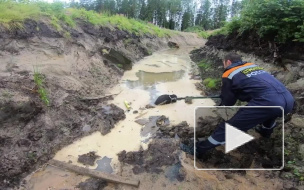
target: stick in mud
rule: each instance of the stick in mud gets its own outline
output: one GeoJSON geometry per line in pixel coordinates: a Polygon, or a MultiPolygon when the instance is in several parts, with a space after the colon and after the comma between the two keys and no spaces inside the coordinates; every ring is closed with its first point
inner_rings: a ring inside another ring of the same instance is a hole
{"type": "Polygon", "coordinates": [[[140,181],[138,180],[131,179],[127,177],[123,177],[115,175],[104,173],[94,170],[90,170],[90,169],[77,166],[71,164],[56,160],[51,160],[47,163],[50,165],[51,165],[55,166],[59,168],[63,168],[79,174],[85,175],[101,179],[114,183],[118,183],[130,185],[137,187],[139,186],[140,181]]]}

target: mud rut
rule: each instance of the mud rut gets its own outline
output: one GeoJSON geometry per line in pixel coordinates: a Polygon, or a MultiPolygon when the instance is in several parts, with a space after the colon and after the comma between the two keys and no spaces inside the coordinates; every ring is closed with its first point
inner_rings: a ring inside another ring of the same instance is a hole
{"type": "MultiPolygon", "coordinates": [[[[126,119],[115,125],[111,132],[103,136],[99,131],[79,140],[57,152],[54,159],[71,163],[75,165],[140,180],[140,185],[138,189],[264,189],[283,189],[283,183],[278,176],[280,172],[251,171],[243,172],[203,171],[194,170],[193,163],[193,157],[185,154],[179,148],[180,141],[187,142],[187,138],[193,137],[193,131],[194,107],[199,106],[211,106],[216,104],[211,100],[193,100],[193,104],[186,104],[183,100],[174,104],[154,107],[146,104],[152,104],[157,97],[162,94],[176,94],[180,96],[198,96],[204,93],[196,89],[195,83],[199,82],[197,75],[197,69],[195,65],[190,59],[188,53],[194,48],[189,48],[172,49],[156,53],[151,56],[147,57],[135,64],[132,70],[125,73],[119,85],[110,90],[109,94],[116,94],[113,100],[108,101],[125,110],[126,119]],[[129,101],[132,109],[127,112],[124,102],[129,101]]],[[[137,189],[130,186],[113,184],[79,175],[51,166],[46,166],[27,177],[25,183],[19,189],[73,189],[77,188],[82,189],[137,189]]],[[[247,151],[247,157],[242,160],[237,160],[232,156],[225,156],[220,149],[209,153],[200,164],[204,166],[211,165],[217,166],[224,164],[239,167],[243,164],[250,166],[252,164],[251,153],[247,151]]],[[[214,117],[207,120],[203,120],[198,123],[198,137],[207,137],[222,118],[214,117]]],[[[257,149],[258,153],[267,155],[262,151],[269,143],[262,142],[249,144],[249,149],[257,149]]],[[[272,165],[278,164],[261,160],[259,164],[272,165]]],[[[270,144],[281,142],[271,141],[270,144]]]]}

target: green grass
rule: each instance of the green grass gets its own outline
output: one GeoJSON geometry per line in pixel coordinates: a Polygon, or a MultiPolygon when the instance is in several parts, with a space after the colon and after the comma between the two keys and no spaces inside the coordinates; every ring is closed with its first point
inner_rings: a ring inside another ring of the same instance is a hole
{"type": "Polygon", "coordinates": [[[203,60],[198,63],[198,66],[202,69],[206,71],[207,70],[211,67],[210,63],[206,60],[203,59],[203,60]]]}
{"type": "Polygon", "coordinates": [[[207,88],[212,90],[216,90],[220,88],[220,85],[221,79],[207,78],[204,80],[203,79],[203,83],[206,87],[207,88]]]}
{"type": "Polygon", "coordinates": [[[45,88],[44,87],[44,81],[43,77],[44,78],[42,74],[36,69],[34,69],[34,81],[36,85],[38,93],[41,99],[45,104],[45,105],[49,106],[50,102],[48,96],[48,94],[45,88]]]}
{"type": "Polygon", "coordinates": [[[210,36],[223,35],[227,36],[229,33],[229,32],[226,26],[225,26],[223,27],[222,27],[218,29],[214,30],[209,34],[210,36]]]}
{"type": "Polygon", "coordinates": [[[37,20],[44,16],[49,17],[51,23],[54,28],[58,31],[63,31],[61,24],[65,24],[71,27],[76,27],[76,19],[81,19],[91,23],[96,26],[112,26],[116,27],[121,30],[124,30],[137,35],[150,34],[160,37],[170,36],[176,33],[172,31],[167,29],[162,29],[152,24],[142,21],[133,19],[129,19],[123,16],[119,15],[114,15],[110,16],[107,13],[101,14],[94,11],[88,11],[84,9],[66,8],[64,3],[60,2],[49,3],[41,1],[30,2],[24,3],[17,3],[12,1],[6,0],[2,0],[0,3],[0,23],[9,29],[13,30],[14,28],[18,28],[22,27],[22,22],[27,19],[32,19],[37,20]]]}
{"type": "Polygon", "coordinates": [[[204,29],[199,26],[192,26],[194,27],[190,27],[183,31],[186,32],[191,32],[199,34],[197,35],[199,36],[205,39],[206,39],[210,36],[204,29]]]}
{"type": "Polygon", "coordinates": [[[38,19],[36,18],[38,18],[41,11],[38,6],[31,4],[25,4],[17,3],[9,1],[1,1],[0,4],[0,22],[3,23],[17,22],[21,22],[28,18],[38,19]]]}
{"type": "Polygon", "coordinates": [[[94,11],[88,11],[84,9],[77,9],[69,8],[67,10],[71,16],[72,19],[82,19],[89,22],[94,25],[99,26],[111,25],[116,27],[121,30],[124,30],[137,35],[149,34],[156,35],[159,37],[172,36],[173,32],[167,29],[162,29],[152,24],[137,20],[133,19],[129,19],[125,17],[120,15],[116,15],[110,16],[106,14],[101,14],[97,13],[94,11]]]}

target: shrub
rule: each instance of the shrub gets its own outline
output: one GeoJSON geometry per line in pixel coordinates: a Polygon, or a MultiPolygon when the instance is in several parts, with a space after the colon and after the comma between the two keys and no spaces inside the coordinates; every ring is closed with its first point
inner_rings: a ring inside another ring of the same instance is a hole
{"type": "Polygon", "coordinates": [[[239,18],[235,18],[223,28],[229,33],[237,30],[240,34],[244,31],[250,31],[255,32],[262,38],[282,43],[292,40],[295,41],[304,41],[303,27],[304,13],[304,0],[256,0],[252,1],[248,0],[244,0],[244,7],[239,18]]]}
{"type": "Polygon", "coordinates": [[[207,88],[212,90],[216,90],[220,88],[220,85],[221,79],[207,78],[204,80],[203,79],[203,83],[206,87],[207,88]]]}

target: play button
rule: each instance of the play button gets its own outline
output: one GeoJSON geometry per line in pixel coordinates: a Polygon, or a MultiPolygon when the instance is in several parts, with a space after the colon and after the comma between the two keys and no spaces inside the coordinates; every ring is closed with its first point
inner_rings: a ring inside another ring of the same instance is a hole
{"type": "Polygon", "coordinates": [[[227,153],[248,142],[254,139],[255,138],[242,131],[232,126],[227,123],[225,125],[225,134],[226,132],[225,140],[226,138],[225,147],[225,153],[227,153]]]}

